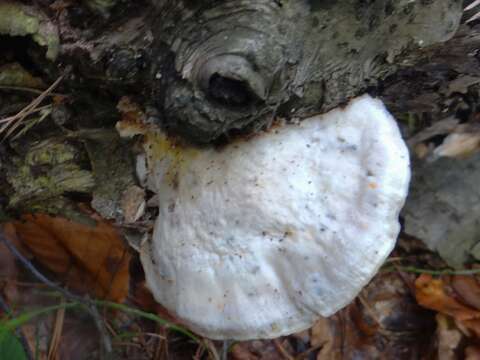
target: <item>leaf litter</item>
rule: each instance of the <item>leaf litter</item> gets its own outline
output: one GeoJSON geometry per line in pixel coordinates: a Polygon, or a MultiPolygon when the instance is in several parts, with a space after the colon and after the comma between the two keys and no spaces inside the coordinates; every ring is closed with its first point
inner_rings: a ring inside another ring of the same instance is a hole
{"type": "MultiPolygon", "coordinates": [[[[119,303],[114,311],[103,308],[100,320],[105,323],[118,359],[216,359],[226,349],[226,358],[240,360],[273,359],[435,359],[480,359],[480,286],[475,273],[477,269],[468,269],[469,275],[457,275],[454,270],[434,270],[446,267],[437,256],[410,239],[401,239],[387,266],[389,271],[381,271],[351,304],[331,317],[320,319],[311,329],[279,339],[246,341],[232,344],[207,341],[171,330],[173,325],[181,329],[181,323],[156,302],[146,287],[135,254],[130,253],[119,230],[112,223],[87,210],[95,225],[80,223],[46,214],[24,214],[21,220],[4,225],[3,232],[32,261],[67,288],[92,298],[103,298],[119,303]],[[151,317],[141,317],[138,312],[121,308],[123,302],[150,313],[151,317]]],[[[100,357],[97,329],[85,312],[58,307],[65,300],[25,274],[4,244],[0,244],[0,271],[2,296],[8,300],[17,315],[31,308],[57,306],[54,311],[21,326],[30,348],[41,359],[87,359],[100,357]]],[[[452,115],[420,131],[409,140],[409,145],[419,159],[433,161],[438,157],[465,158],[480,150],[480,132],[477,118],[465,123],[452,115]]],[[[128,137],[140,133],[145,114],[126,97],[119,104],[124,127],[117,129],[128,137]]],[[[141,218],[145,205],[142,188],[134,188],[135,193],[126,193],[121,202],[128,222],[133,224],[141,218]]],[[[466,76],[458,78],[447,90],[451,93],[465,94],[469,87],[478,83],[480,79],[466,76]]],[[[22,112],[9,119],[11,125],[20,124],[29,113],[22,112]]],[[[480,5],[480,1],[474,1],[469,9],[480,5]]],[[[9,319],[8,314],[3,313],[3,319],[9,319]]]]}

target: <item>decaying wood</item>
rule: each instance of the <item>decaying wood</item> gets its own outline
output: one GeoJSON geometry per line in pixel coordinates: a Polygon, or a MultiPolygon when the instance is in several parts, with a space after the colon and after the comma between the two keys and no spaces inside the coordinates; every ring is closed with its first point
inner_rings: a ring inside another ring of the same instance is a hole
{"type": "MultiPolygon", "coordinates": [[[[460,0],[413,1],[303,1],[244,0],[230,1],[165,1],[155,0],[150,3],[119,3],[110,10],[111,18],[105,19],[98,15],[92,22],[85,8],[77,4],[67,4],[52,17],[50,24],[58,29],[60,46],[57,62],[72,68],[67,87],[86,93],[85,86],[97,94],[99,88],[102,96],[134,92],[143,102],[153,104],[160,112],[157,122],[190,140],[206,143],[234,130],[241,130],[250,125],[257,129],[271,121],[273,116],[304,116],[335,107],[391,74],[404,62],[405,55],[415,50],[450,38],[457,28],[462,13],[460,0]]],[[[53,14],[51,7],[44,6],[36,12],[53,14]]]]}
{"type": "MultiPolygon", "coordinates": [[[[0,147],[0,212],[39,210],[70,214],[73,202],[88,200],[101,213],[120,221],[119,195],[133,183],[134,163],[129,152],[132,145],[119,142],[116,150],[111,135],[97,129],[111,129],[119,118],[116,106],[120,97],[128,95],[143,107],[147,119],[190,141],[201,143],[222,141],[240,132],[259,130],[279,116],[289,120],[328,110],[345,102],[353,96],[368,90],[380,94],[400,119],[407,113],[419,113],[419,93],[433,94],[437,84],[425,91],[431,82],[420,80],[419,74],[446,87],[461,73],[478,75],[479,65],[473,50],[480,42],[476,31],[465,27],[452,40],[442,44],[456,32],[462,12],[460,0],[397,1],[385,0],[308,1],[300,0],[173,1],[167,0],[137,1],[89,1],[81,2],[39,0],[30,5],[9,1],[11,13],[42,25],[36,28],[4,26],[0,27],[0,41],[6,55],[0,61],[0,117],[12,115],[32,100],[32,94],[20,90],[33,84],[42,90],[42,84],[50,84],[63,73],[64,79],[57,91],[65,96],[61,99],[48,99],[53,109],[50,119],[34,127],[19,139],[4,141],[0,147]],[[2,66],[15,62],[42,82],[32,81],[27,84],[10,75],[10,83],[2,83],[2,66]],[[56,148],[63,157],[34,157],[31,153],[42,147],[56,148]],[[109,153],[109,161],[99,161],[102,151],[109,153]],[[67,165],[69,176],[55,177],[57,172],[63,173],[67,165]],[[25,50],[19,51],[15,41],[22,41],[25,50]],[[119,181],[109,183],[107,173],[119,181]],[[120,164],[122,155],[129,159],[120,164]],[[49,39],[47,44],[39,34],[49,39]]],[[[445,93],[444,97],[425,102],[430,106],[426,111],[435,115],[446,112],[442,102],[453,94],[445,93]]]]}

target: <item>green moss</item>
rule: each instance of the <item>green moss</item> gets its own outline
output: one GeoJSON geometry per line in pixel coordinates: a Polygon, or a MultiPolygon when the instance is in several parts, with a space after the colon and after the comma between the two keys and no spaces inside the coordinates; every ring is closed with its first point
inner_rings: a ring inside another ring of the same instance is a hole
{"type": "Polygon", "coordinates": [[[0,66],[0,85],[5,86],[15,86],[33,88],[42,88],[44,85],[41,79],[33,76],[27,71],[18,63],[12,63],[0,66]]]}
{"type": "Polygon", "coordinates": [[[67,143],[52,143],[48,141],[47,142],[43,142],[31,148],[27,154],[25,159],[25,163],[31,166],[36,165],[56,165],[64,163],[73,160],[75,156],[75,148],[71,145],[67,143]]]}
{"type": "Polygon", "coordinates": [[[9,207],[17,209],[27,207],[31,210],[39,208],[51,211],[50,206],[56,208],[64,193],[71,192],[89,193],[93,188],[95,183],[91,172],[82,168],[76,161],[78,149],[70,144],[50,139],[31,147],[23,158],[17,158],[13,160],[13,165],[7,173],[7,179],[14,190],[9,202],[9,207]]]}
{"type": "Polygon", "coordinates": [[[32,36],[33,40],[40,45],[47,47],[46,57],[50,60],[55,60],[58,54],[59,48],[59,38],[57,29],[48,19],[45,15],[40,12],[35,8],[17,3],[8,1],[6,2],[0,2],[0,34],[15,36],[32,36]]]}

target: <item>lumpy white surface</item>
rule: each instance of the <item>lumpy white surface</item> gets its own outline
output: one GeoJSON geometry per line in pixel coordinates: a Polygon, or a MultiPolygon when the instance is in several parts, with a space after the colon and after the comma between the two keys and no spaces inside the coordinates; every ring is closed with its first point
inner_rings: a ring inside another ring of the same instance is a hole
{"type": "Polygon", "coordinates": [[[374,275],[394,246],[399,231],[398,214],[405,200],[410,176],[408,152],[394,120],[379,100],[364,96],[352,101],[347,107],[307,119],[298,124],[279,127],[246,140],[240,140],[220,149],[210,148],[195,152],[195,156],[181,160],[181,149],[175,149],[175,156],[168,152],[150,160],[153,179],[159,198],[159,212],[152,241],[146,242],[141,249],[141,258],[146,274],[147,283],[158,301],[199,334],[216,339],[233,339],[270,338],[288,334],[308,328],[320,316],[329,316],[349,303],[374,275]]]}

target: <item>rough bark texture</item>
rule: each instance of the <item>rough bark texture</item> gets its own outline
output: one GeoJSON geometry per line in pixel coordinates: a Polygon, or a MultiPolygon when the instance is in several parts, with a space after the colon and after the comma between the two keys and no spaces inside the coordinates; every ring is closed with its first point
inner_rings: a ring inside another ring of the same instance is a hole
{"type": "Polygon", "coordinates": [[[154,48],[161,43],[168,49],[175,69],[161,70],[167,61],[160,57],[159,70],[154,73],[160,78],[160,92],[156,93],[155,99],[162,112],[165,125],[195,141],[202,142],[210,141],[234,129],[242,129],[251,123],[256,129],[272,120],[273,115],[291,117],[307,115],[337,106],[395,71],[407,51],[445,40],[452,36],[458,25],[461,13],[461,1],[449,0],[425,1],[360,1],[356,0],[338,1],[245,1],[203,2],[201,6],[190,5],[186,2],[157,1],[159,9],[169,19],[154,32],[154,48]]]}
{"type": "Polygon", "coordinates": [[[173,1],[86,0],[81,2],[38,0],[32,4],[10,1],[0,4],[0,49],[4,55],[0,60],[0,118],[17,113],[33,99],[32,95],[15,88],[28,86],[43,90],[63,73],[61,85],[53,91],[68,95],[61,102],[50,97],[41,104],[52,104],[50,116],[16,139],[11,136],[0,145],[0,212],[41,210],[73,216],[72,203],[87,201],[104,216],[122,222],[120,204],[122,192],[134,183],[131,145],[123,143],[109,131],[120,117],[115,107],[122,96],[128,95],[144,108],[147,119],[190,141],[201,143],[228,141],[229,136],[260,129],[280,117],[292,120],[327,110],[344,103],[351,97],[366,91],[380,95],[401,122],[405,135],[410,135],[413,129],[403,125],[406,115],[425,116],[430,123],[447,115],[466,116],[465,110],[449,99],[458,95],[447,90],[459,74],[480,75],[480,66],[474,51],[480,44],[477,30],[464,27],[454,39],[444,43],[456,32],[461,16],[462,0],[343,0],[297,0],[173,1]]]}
{"type": "MultiPolygon", "coordinates": [[[[303,1],[246,0],[226,1],[155,1],[149,3],[111,1],[107,2],[89,1],[90,8],[98,9],[99,3],[108,3],[101,12],[109,14],[109,18],[90,17],[86,6],[72,5],[53,12],[47,1],[39,2],[40,8],[24,10],[30,13],[34,11],[44,23],[45,12],[60,35],[60,53],[56,64],[71,65],[71,71],[65,85],[82,92],[82,97],[120,95],[133,92],[140,97],[142,103],[152,103],[159,111],[157,122],[190,140],[204,143],[251,125],[257,129],[273,120],[273,116],[301,117],[337,106],[395,71],[409,52],[451,38],[460,21],[462,0],[397,1],[387,0],[303,1]]],[[[21,32],[38,38],[42,28],[21,32]]],[[[63,70],[52,68],[52,75],[63,70]]],[[[48,46],[47,56],[55,51],[48,46]]]]}

